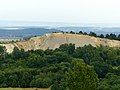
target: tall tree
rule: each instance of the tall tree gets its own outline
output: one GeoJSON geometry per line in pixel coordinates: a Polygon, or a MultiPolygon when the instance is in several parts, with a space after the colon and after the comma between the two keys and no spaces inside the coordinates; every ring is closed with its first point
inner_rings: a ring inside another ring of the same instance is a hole
{"type": "Polygon", "coordinates": [[[69,89],[72,90],[97,90],[98,84],[98,80],[97,75],[93,69],[93,68],[87,65],[86,65],[79,60],[80,61],[76,60],[74,60],[78,62],[75,62],[75,64],[74,68],[71,69],[67,72],[66,77],[69,89]]]}
{"type": "Polygon", "coordinates": [[[92,36],[97,37],[97,34],[94,32],[90,32],[89,35],[92,36]]]}
{"type": "Polygon", "coordinates": [[[101,38],[104,38],[104,35],[102,34],[101,33],[99,37],[101,38]]]}

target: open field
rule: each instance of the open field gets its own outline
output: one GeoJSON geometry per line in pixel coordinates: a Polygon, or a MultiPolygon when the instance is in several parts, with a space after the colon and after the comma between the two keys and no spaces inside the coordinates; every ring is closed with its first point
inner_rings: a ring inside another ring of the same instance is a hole
{"type": "Polygon", "coordinates": [[[51,90],[48,88],[0,88],[0,90],[51,90]]]}

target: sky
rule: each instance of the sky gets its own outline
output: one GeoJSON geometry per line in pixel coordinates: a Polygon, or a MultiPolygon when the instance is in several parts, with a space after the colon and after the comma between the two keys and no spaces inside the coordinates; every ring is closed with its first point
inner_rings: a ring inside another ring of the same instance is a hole
{"type": "Polygon", "coordinates": [[[25,21],[42,22],[58,22],[75,23],[120,23],[120,0],[0,0],[0,21],[25,21]]]}

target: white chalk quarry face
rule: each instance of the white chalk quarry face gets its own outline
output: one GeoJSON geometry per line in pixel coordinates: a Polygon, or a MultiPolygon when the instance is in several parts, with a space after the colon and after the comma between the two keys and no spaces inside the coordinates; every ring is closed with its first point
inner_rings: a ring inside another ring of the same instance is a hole
{"type": "Polygon", "coordinates": [[[8,53],[12,53],[15,46],[12,44],[0,44],[1,46],[5,46],[8,53]]]}
{"type": "Polygon", "coordinates": [[[53,49],[57,48],[62,44],[68,43],[72,43],[75,44],[76,47],[82,47],[82,46],[91,44],[93,46],[100,46],[100,45],[112,47],[120,47],[120,41],[105,39],[92,37],[87,35],[70,34],[68,34],[58,33],[54,33],[52,34],[48,34],[41,36],[32,38],[26,41],[17,42],[17,43],[1,44],[0,45],[5,46],[7,50],[7,52],[11,53],[12,52],[14,47],[18,47],[19,49],[22,48],[26,51],[31,50],[42,49],[44,50],[48,48],[53,49]]]}

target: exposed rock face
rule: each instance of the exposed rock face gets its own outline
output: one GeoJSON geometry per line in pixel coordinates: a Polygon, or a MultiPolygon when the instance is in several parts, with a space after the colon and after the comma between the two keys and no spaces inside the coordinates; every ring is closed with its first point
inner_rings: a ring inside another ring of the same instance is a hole
{"type": "Polygon", "coordinates": [[[102,45],[103,46],[116,47],[120,47],[120,41],[105,39],[93,37],[86,35],[70,34],[56,33],[52,33],[54,34],[46,34],[42,36],[32,38],[26,41],[17,42],[17,43],[1,44],[0,45],[5,46],[7,48],[7,52],[11,53],[12,52],[14,47],[18,47],[19,49],[22,48],[26,51],[33,49],[34,50],[38,49],[42,49],[44,50],[48,48],[53,49],[57,48],[62,44],[68,43],[72,43],[75,44],[76,47],[80,47],[79,46],[81,47],[85,45],[89,45],[90,44],[94,46],[98,46],[102,45]]]}

